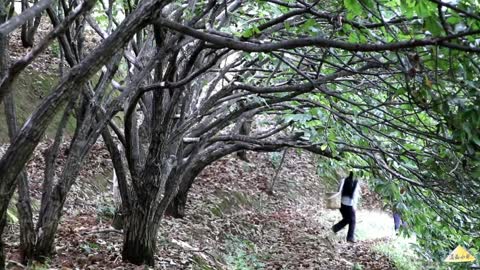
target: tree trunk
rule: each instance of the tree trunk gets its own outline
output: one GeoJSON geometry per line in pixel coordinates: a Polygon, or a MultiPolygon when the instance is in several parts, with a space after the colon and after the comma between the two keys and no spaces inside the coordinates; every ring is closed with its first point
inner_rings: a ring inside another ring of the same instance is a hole
{"type": "Polygon", "coordinates": [[[283,165],[288,149],[287,147],[283,152],[281,160],[278,167],[275,172],[275,173],[271,182],[271,184],[268,188],[267,186],[266,193],[269,195],[274,195],[273,191],[275,183],[278,177],[280,171],[283,165]]]}
{"type": "Polygon", "coordinates": [[[56,164],[56,160],[58,156],[62,142],[65,129],[73,107],[75,103],[73,99],[72,99],[65,109],[65,110],[58,126],[53,143],[47,150],[44,154],[45,166],[43,183],[42,188],[42,192],[40,213],[44,212],[47,204],[47,200],[49,200],[52,192],[55,174],[56,164]]]}
{"type": "MultiPolygon", "coordinates": [[[[242,135],[248,136],[250,134],[252,123],[252,119],[244,119],[240,121],[239,134],[242,135]]],[[[250,162],[248,158],[246,150],[241,150],[237,152],[237,157],[241,160],[248,162],[250,162]]]]}
{"type": "Polygon", "coordinates": [[[177,194],[170,203],[167,208],[165,212],[165,215],[174,217],[175,218],[181,218],[185,217],[185,207],[186,207],[188,191],[193,183],[193,179],[191,180],[189,184],[187,184],[181,187],[180,188],[177,194]]]}
{"type": "MultiPolygon", "coordinates": [[[[188,170],[180,180],[181,181],[179,186],[178,191],[174,197],[168,205],[167,209],[165,211],[165,215],[174,217],[175,218],[183,218],[185,215],[185,209],[187,201],[187,196],[190,189],[196,177],[210,162],[197,162],[193,168],[188,170]]],[[[175,184],[175,181],[178,181],[178,179],[170,179],[166,184],[166,190],[172,190],[175,184]]]]}
{"type": "Polygon", "coordinates": [[[160,170],[156,165],[160,163],[155,160],[148,160],[149,164],[144,168],[144,172],[142,176],[143,181],[142,190],[146,192],[139,195],[131,205],[130,212],[126,215],[122,256],[124,260],[138,265],[143,264],[154,266],[154,256],[156,249],[156,240],[159,223],[168,205],[174,197],[178,188],[179,181],[183,178],[181,174],[176,172],[176,168],[171,168],[171,160],[165,161],[163,157],[159,157],[163,162],[160,170]],[[159,201],[159,193],[164,191],[163,198],[159,201]],[[160,187],[163,181],[166,181],[164,189],[160,187]],[[173,184],[167,186],[168,181],[173,184]]]}
{"type": "Polygon", "coordinates": [[[154,266],[154,256],[156,249],[156,241],[158,226],[155,222],[152,221],[152,214],[149,215],[150,212],[146,212],[144,207],[137,205],[126,220],[125,227],[123,249],[122,254],[123,260],[139,265],[146,264],[150,266],[154,266]]]}
{"type": "MultiPolygon", "coordinates": [[[[6,260],[4,252],[4,248],[5,244],[3,238],[4,237],[0,237],[0,269],[4,269],[5,264],[6,260]]],[[[3,235],[4,228],[5,228],[7,223],[6,212],[6,208],[4,212],[2,210],[2,213],[4,213],[0,218],[0,235],[3,235]]]]}
{"type": "MultiPolygon", "coordinates": [[[[18,194],[18,201],[16,206],[19,214],[20,234],[20,248],[22,260],[22,263],[26,264],[29,260],[33,258],[33,252],[36,239],[34,230],[33,217],[30,197],[29,193],[28,176],[27,172],[24,168],[17,178],[18,194]]],[[[14,98],[12,92],[4,99],[5,112],[10,140],[13,141],[18,129],[16,115],[14,98]]]]}
{"type": "Polygon", "coordinates": [[[39,219],[37,227],[37,233],[38,239],[36,243],[34,256],[38,261],[43,261],[51,255],[53,251],[55,236],[58,226],[62,210],[63,203],[63,199],[59,197],[62,193],[58,191],[58,185],[52,193],[52,199],[48,201],[48,203],[43,213],[40,213],[39,219]]]}
{"type": "MultiPolygon", "coordinates": [[[[41,19],[41,15],[37,16],[33,19],[27,21],[21,28],[21,37],[22,45],[24,48],[28,48],[33,46],[34,45],[34,41],[35,35],[40,24],[41,19]]],[[[22,8],[22,12],[23,12],[29,8],[29,5],[28,0],[22,0],[21,3],[22,8]]]]}
{"type": "MultiPolygon", "coordinates": [[[[29,119],[28,124],[19,133],[16,137],[15,142],[11,144],[7,151],[0,161],[0,197],[0,216],[6,215],[2,211],[6,211],[12,194],[9,191],[14,185],[16,178],[30,157],[34,149],[42,138],[46,129],[54,116],[78,87],[76,86],[81,85],[105,64],[118,50],[122,46],[130,39],[132,35],[145,26],[152,14],[160,9],[168,1],[155,1],[150,0],[144,1],[139,4],[134,13],[130,14],[122,23],[117,31],[112,34],[81,63],[70,70],[70,71],[51,93],[39,106],[29,119]]],[[[0,93],[0,100],[3,98],[2,93],[0,93]]]]}
{"type": "Polygon", "coordinates": [[[32,210],[30,197],[29,195],[28,176],[26,171],[22,171],[19,176],[17,180],[19,199],[16,206],[19,214],[20,234],[20,248],[22,260],[22,263],[27,264],[33,257],[36,238],[34,227],[32,210]]]}
{"type": "MultiPolygon", "coordinates": [[[[16,206],[19,214],[20,232],[20,247],[22,263],[26,264],[33,256],[33,252],[36,239],[34,231],[33,219],[30,196],[29,197],[28,175],[25,169],[23,169],[17,178],[17,181],[19,198],[16,206]]],[[[18,130],[15,105],[13,94],[11,93],[6,96],[4,101],[5,115],[8,128],[8,133],[10,139],[12,142],[18,130]]],[[[8,35],[1,39],[2,46],[1,44],[0,76],[3,77],[7,68],[7,64],[9,60],[8,45],[8,35]]],[[[2,17],[2,22],[5,20],[2,17]]]]}
{"type": "MultiPolygon", "coordinates": [[[[32,47],[33,45],[33,40],[31,39],[29,39],[28,34],[30,27],[32,27],[33,22],[32,20],[28,20],[25,24],[22,25],[21,30],[21,38],[22,46],[25,48],[32,47]]],[[[29,8],[28,0],[22,0],[21,2],[21,6],[22,12],[23,12],[29,8]]]]}
{"type": "MultiPolygon", "coordinates": [[[[165,215],[174,217],[175,218],[183,218],[185,215],[185,210],[187,201],[188,193],[195,179],[203,170],[206,167],[216,160],[235,151],[237,148],[227,148],[223,149],[217,149],[217,151],[209,152],[205,155],[200,155],[197,160],[187,169],[183,176],[179,185],[178,191],[172,200],[169,204],[165,212],[165,215]]],[[[166,184],[166,190],[172,189],[175,184],[175,181],[168,181],[166,184]]]]}
{"type": "Polygon", "coordinates": [[[129,212],[130,202],[130,192],[128,186],[127,177],[124,164],[125,163],[122,157],[123,155],[122,147],[116,145],[107,127],[102,132],[102,136],[109,152],[114,167],[113,174],[113,189],[115,208],[116,208],[114,217],[112,223],[112,227],[119,230],[124,228],[124,213],[129,212]]]}
{"type": "MultiPolygon", "coordinates": [[[[5,264],[4,245],[3,237],[3,232],[6,225],[7,224],[6,213],[10,199],[14,191],[15,184],[0,187],[0,268],[3,269],[5,264]]],[[[0,73],[2,77],[7,67],[8,63],[8,36],[0,34],[0,73]]],[[[4,5],[0,5],[0,24],[5,22],[6,20],[7,13],[4,5]]]]}
{"type": "MultiPolygon", "coordinates": [[[[183,218],[185,215],[185,210],[189,191],[195,179],[204,169],[206,167],[215,161],[227,155],[240,150],[239,146],[231,146],[229,147],[221,147],[211,151],[206,150],[204,154],[200,154],[192,164],[186,169],[181,180],[179,184],[178,191],[173,198],[165,211],[165,215],[171,216],[177,218],[183,218]]],[[[167,181],[166,186],[166,190],[172,189],[176,184],[174,181],[167,181]]]]}
{"type": "Polygon", "coordinates": [[[79,173],[83,164],[85,158],[91,146],[87,141],[86,130],[90,127],[84,123],[90,123],[91,117],[81,118],[85,116],[77,112],[77,127],[69,149],[67,160],[64,166],[62,174],[58,182],[51,191],[50,196],[46,200],[42,202],[41,210],[37,226],[37,232],[38,238],[35,249],[35,257],[41,260],[50,255],[52,251],[57,229],[62,213],[63,206],[65,202],[67,195],[79,173]]]}

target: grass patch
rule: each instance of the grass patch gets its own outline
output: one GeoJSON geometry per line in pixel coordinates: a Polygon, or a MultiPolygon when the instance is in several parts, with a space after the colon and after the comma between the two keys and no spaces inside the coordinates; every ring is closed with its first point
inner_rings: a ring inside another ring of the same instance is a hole
{"type": "Polygon", "coordinates": [[[258,254],[258,247],[252,242],[246,239],[242,239],[237,237],[231,237],[226,244],[227,253],[224,257],[229,269],[242,270],[248,270],[263,269],[265,265],[262,261],[262,257],[258,254]]]}
{"type": "Polygon", "coordinates": [[[357,217],[357,223],[355,235],[357,240],[368,240],[391,237],[395,235],[393,217],[388,213],[380,211],[362,210],[356,211],[357,217]]]}
{"type": "Polygon", "coordinates": [[[193,264],[193,269],[198,270],[228,269],[235,270],[258,270],[266,268],[264,262],[269,257],[262,255],[259,251],[259,247],[253,242],[244,238],[228,234],[223,248],[217,251],[215,255],[206,256],[201,253],[194,255],[192,260],[193,264]]]}
{"type": "MultiPolygon", "coordinates": [[[[12,86],[16,108],[17,119],[19,127],[23,126],[23,125],[29,116],[40,103],[52,90],[58,81],[58,76],[54,74],[43,73],[35,70],[27,69],[19,75],[12,86]]],[[[4,109],[2,105],[0,109],[0,143],[8,143],[9,140],[4,109]]],[[[49,126],[46,132],[47,137],[53,137],[56,131],[58,122],[61,120],[61,113],[55,116],[52,122],[49,126]]],[[[67,124],[67,133],[73,134],[75,126],[75,120],[72,118],[67,124]]]]}
{"type": "Polygon", "coordinates": [[[416,270],[425,269],[425,261],[416,254],[412,246],[415,242],[414,238],[407,239],[402,237],[398,237],[395,239],[390,240],[392,241],[382,243],[375,246],[374,250],[390,258],[398,270],[416,270]]]}
{"type": "MultiPolygon", "coordinates": [[[[360,241],[394,237],[393,236],[395,235],[393,217],[387,212],[358,209],[356,212],[356,221],[355,238],[360,241]]],[[[340,212],[337,210],[332,210],[324,213],[318,222],[328,224],[332,226],[342,219],[340,212]]],[[[346,238],[348,227],[344,227],[336,236],[339,240],[346,238]]]]}

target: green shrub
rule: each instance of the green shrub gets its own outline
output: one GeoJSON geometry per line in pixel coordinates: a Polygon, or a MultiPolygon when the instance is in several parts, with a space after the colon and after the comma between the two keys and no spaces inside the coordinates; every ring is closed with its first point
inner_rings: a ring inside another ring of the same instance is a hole
{"type": "Polygon", "coordinates": [[[242,239],[235,237],[231,237],[227,242],[227,253],[225,256],[225,260],[228,266],[228,269],[237,270],[246,270],[263,269],[265,264],[261,262],[261,257],[258,252],[256,244],[246,239],[242,239]]]}
{"type": "Polygon", "coordinates": [[[97,214],[97,218],[101,220],[102,219],[110,220],[114,218],[115,214],[115,207],[112,202],[101,201],[97,206],[96,209],[97,214]]]}
{"type": "Polygon", "coordinates": [[[397,270],[416,270],[425,269],[426,262],[421,257],[417,255],[413,246],[415,242],[414,238],[407,239],[399,237],[392,241],[386,242],[376,245],[374,249],[378,252],[390,258],[393,262],[397,270]]]}
{"type": "Polygon", "coordinates": [[[363,270],[363,266],[361,264],[357,263],[355,263],[352,268],[352,270],[363,270]]]}

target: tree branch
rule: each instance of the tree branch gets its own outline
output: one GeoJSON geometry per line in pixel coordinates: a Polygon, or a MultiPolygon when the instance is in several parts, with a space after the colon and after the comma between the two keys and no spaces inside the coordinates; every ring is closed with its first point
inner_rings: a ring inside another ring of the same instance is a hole
{"type": "MultiPolygon", "coordinates": [[[[281,49],[291,49],[310,46],[314,46],[322,48],[336,48],[356,52],[369,52],[392,51],[403,49],[435,45],[444,46],[448,45],[451,46],[453,45],[445,42],[461,37],[475,35],[480,33],[480,30],[471,31],[453,35],[438,37],[427,39],[411,39],[413,40],[381,44],[357,43],[352,43],[318,37],[292,39],[283,41],[266,43],[257,43],[242,41],[211,34],[201,31],[189,27],[161,17],[158,22],[167,27],[178,32],[212,43],[218,46],[238,50],[249,52],[270,52],[281,49]]],[[[466,50],[467,48],[457,46],[457,50],[466,50]]],[[[475,48],[475,51],[480,51],[480,48],[475,48]]]]}
{"type": "Polygon", "coordinates": [[[17,16],[14,17],[10,19],[6,22],[1,25],[0,26],[0,35],[7,35],[14,30],[24,24],[29,20],[37,16],[46,9],[50,6],[53,1],[51,0],[40,0],[39,2],[30,8],[26,10],[17,16]]]}

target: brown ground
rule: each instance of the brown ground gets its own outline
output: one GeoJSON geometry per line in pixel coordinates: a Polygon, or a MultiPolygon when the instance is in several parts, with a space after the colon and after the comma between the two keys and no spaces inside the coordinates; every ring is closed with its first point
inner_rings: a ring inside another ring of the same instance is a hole
{"type": "MultiPolygon", "coordinates": [[[[290,151],[283,166],[276,184],[274,197],[264,192],[274,173],[270,154],[249,154],[251,162],[247,163],[230,156],[218,161],[206,169],[197,180],[190,194],[186,219],[164,218],[160,229],[155,269],[351,269],[356,262],[366,269],[392,269],[387,258],[371,251],[370,246],[378,241],[362,241],[354,245],[346,244],[340,236],[335,236],[330,232],[331,220],[322,218],[327,215],[332,215],[331,210],[324,209],[323,195],[325,191],[320,179],[316,176],[313,160],[309,154],[290,151]]],[[[100,184],[98,179],[105,178],[110,179],[111,168],[107,153],[100,144],[94,148],[89,162],[69,198],[63,220],[59,230],[56,247],[56,255],[44,267],[51,269],[145,269],[123,263],[120,256],[122,235],[110,227],[110,219],[105,214],[105,208],[111,207],[111,192],[100,184]]],[[[43,165],[41,151],[48,146],[43,143],[29,166],[34,202],[39,200],[43,165]]],[[[22,269],[18,263],[18,238],[16,225],[12,225],[7,237],[9,269],[22,269]]]]}

